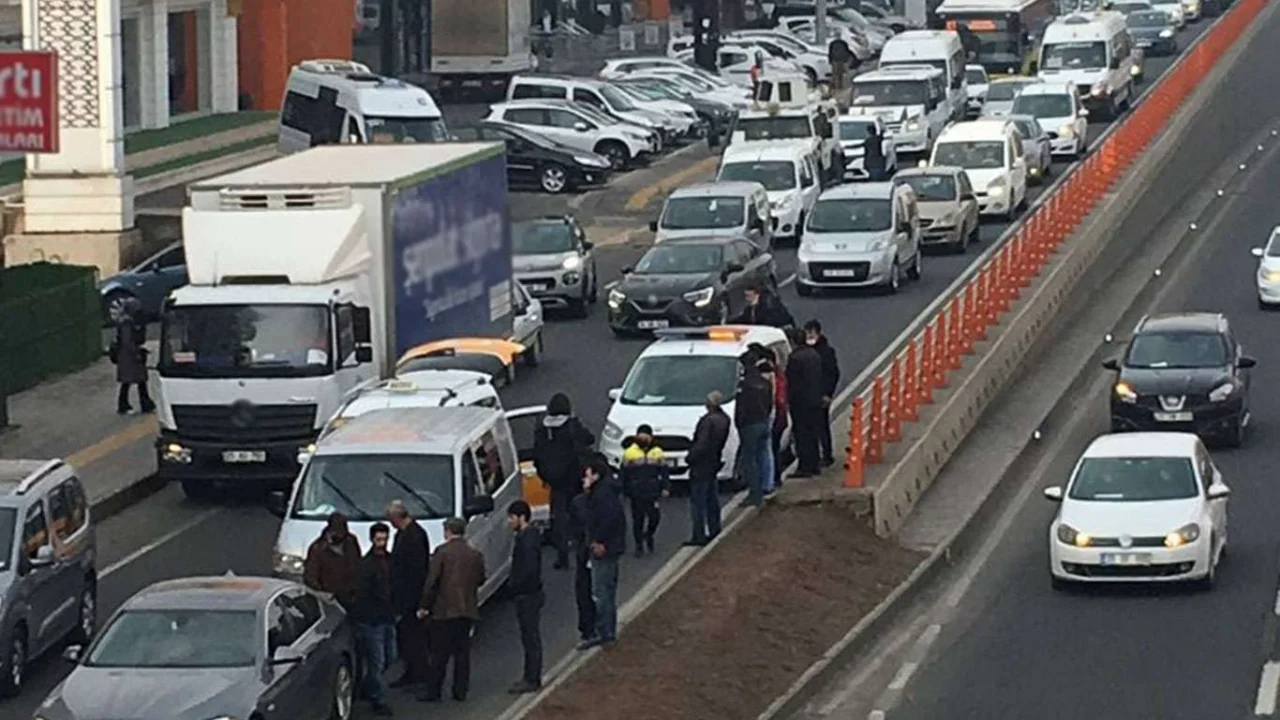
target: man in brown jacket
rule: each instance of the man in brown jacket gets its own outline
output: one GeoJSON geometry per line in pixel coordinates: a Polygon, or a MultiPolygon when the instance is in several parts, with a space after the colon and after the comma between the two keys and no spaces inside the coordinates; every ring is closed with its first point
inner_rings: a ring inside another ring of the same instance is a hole
{"type": "Polygon", "coordinates": [[[357,540],[349,531],[347,517],[336,512],[329,516],[325,530],[308,548],[304,564],[304,584],[313,590],[331,594],[350,613],[355,598],[355,587],[362,553],[357,540]]]}
{"type": "Polygon", "coordinates": [[[465,538],[467,522],[460,518],[450,518],[444,522],[445,542],[436,549],[432,557],[418,617],[430,619],[430,647],[431,661],[426,693],[418,698],[425,702],[437,702],[441,699],[445,670],[451,658],[453,663],[453,699],[464,701],[469,689],[471,636],[473,624],[479,617],[478,591],[487,578],[483,554],[469,545],[465,538]]]}

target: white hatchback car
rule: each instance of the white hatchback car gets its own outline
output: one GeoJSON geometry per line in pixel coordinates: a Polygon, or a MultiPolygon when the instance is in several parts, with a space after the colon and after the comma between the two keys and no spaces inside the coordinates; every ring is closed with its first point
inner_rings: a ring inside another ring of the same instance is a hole
{"type": "Polygon", "coordinates": [[[1084,153],[1087,147],[1088,113],[1079,99],[1076,88],[1069,83],[1042,82],[1023,88],[1013,102],[1010,115],[1028,115],[1034,117],[1049,136],[1052,154],[1056,156],[1064,156],[1074,159],[1084,153]]]}
{"type": "Polygon", "coordinates": [[[1251,253],[1259,259],[1259,263],[1256,278],[1259,309],[1269,309],[1280,306],[1280,225],[1273,229],[1265,246],[1252,248],[1251,253]]]}
{"type": "Polygon", "coordinates": [[[1051,580],[1056,590],[1086,582],[1164,582],[1193,581],[1206,588],[1211,587],[1227,543],[1227,501],[1230,491],[1199,437],[1189,433],[1139,432],[1098,436],[1085,450],[1066,487],[1046,487],[1044,495],[1062,504],[1048,531],[1051,580]]]}

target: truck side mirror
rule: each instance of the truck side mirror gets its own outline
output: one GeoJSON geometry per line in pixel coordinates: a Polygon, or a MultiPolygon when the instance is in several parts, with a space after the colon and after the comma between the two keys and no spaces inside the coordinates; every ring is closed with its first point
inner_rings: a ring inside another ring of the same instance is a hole
{"type": "Polygon", "coordinates": [[[355,352],[355,358],[357,363],[362,364],[373,362],[373,350],[371,345],[357,345],[355,352]]]}
{"type": "Polygon", "coordinates": [[[356,344],[369,344],[372,342],[371,331],[371,310],[367,307],[353,306],[353,331],[356,344]]]}

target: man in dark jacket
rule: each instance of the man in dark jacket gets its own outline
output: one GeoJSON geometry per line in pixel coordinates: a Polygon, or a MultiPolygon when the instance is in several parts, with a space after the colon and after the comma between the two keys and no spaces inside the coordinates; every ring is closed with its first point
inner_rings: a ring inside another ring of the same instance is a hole
{"type": "Polygon", "coordinates": [[[635,435],[625,440],[620,473],[623,493],[630,501],[636,557],[642,557],[646,549],[653,554],[656,530],[661,519],[661,497],[669,491],[669,473],[664,450],[655,442],[651,425],[641,424],[637,429],[635,435]]]}
{"type": "Polygon", "coordinates": [[[510,694],[525,694],[535,692],[541,688],[542,672],[542,645],[540,633],[540,615],[544,602],[541,559],[541,534],[531,523],[532,511],[527,502],[519,500],[510,504],[507,511],[509,526],[515,535],[511,568],[506,587],[513,598],[524,656],[524,668],[521,680],[510,688],[510,694]]]}
{"type": "Polygon", "coordinates": [[[387,519],[396,531],[391,557],[392,571],[392,598],[399,618],[397,624],[397,642],[400,656],[404,664],[403,674],[390,687],[397,688],[427,682],[429,669],[428,640],[425,623],[416,616],[428,572],[430,552],[429,541],[426,533],[411,515],[403,503],[398,500],[389,504],[386,510],[387,519]]]}
{"type": "Polygon", "coordinates": [[[785,328],[794,326],[794,319],[778,297],[758,286],[750,286],[745,289],[744,294],[746,305],[741,313],[732,318],[729,322],[736,324],[770,326],[778,328],[785,328]]]}
{"type": "Polygon", "coordinates": [[[762,503],[765,488],[772,486],[772,479],[766,477],[772,473],[771,418],[774,404],[773,380],[765,374],[771,367],[766,358],[756,349],[750,349],[739,358],[741,367],[735,405],[734,423],[738,431],[740,446],[741,471],[748,488],[748,497],[745,504],[749,506],[758,506],[762,503]]]}
{"type": "Polygon", "coordinates": [[[564,393],[556,393],[548,402],[546,415],[534,433],[534,463],[539,476],[550,490],[550,530],[556,553],[555,569],[567,568],[569,549],[568,511],[573,498],[580,492],[583,463],[595,441],[594,437],[573,414],[569,398],[564,393]]]}
{"type": "Polygon", "coordinates": [[[583,494],[585,498],[586,522],[593,596],[597,622],[597,634],[577,647],[585,649],[599,645],[612,645],[617,640],[617,588],[619,576],[619,559],[625,553],[626,517],[620,494],[610,484],[611,470],[603,457],[597,457],[587,464],[582,477],[583,494]]]}
{"type": "Polygon", "coordinates": [[[386,688],[382,676],[395,656],[395,623],[396,613],[392,600],[391,561],[387,550],[390,536],[390,529],[385,523],[374,523],[370,530],[371,548],[361,561],[356,588],[356,600],[353,614],[362,643],[366,695],[372,703],[375,714],[389,717],[392,713],[386,699],[386,688]]]}
{"type": "Polygon", "coordinates": [[[431,558],[429,571],[418,615],[420,619],[430,618],[431,646],[431,661],[426,693],[418,699],[427,703],[440,701],[445,672],[451,659],[453,664],[453,698],[457,701],[465,700],[469,690],[471,636],[473,624],[479,617],[478,591],[487,578],[483,554],[469,545],[465,537],[467,524],[464,519],[453,517],[444,522],[445,542],[437,548],[431,558]]]}
{"type": "Polygon", "coordinates": [[[798,467],[793,477],[812,477],[820,472],[820,427],[826,415],[823,399],[825,394],[822,359],[817,350],[806,342],[804,332],[795,331],[792,336],[792,341],[796,348],[788,361],[786,372],[798,467]]]}
{"type": "Polygon", "coordinates": [[[834,464],[833,442],[830,429],[830,408],[839,386],[840,371],[836,353],[823,333],[821,323],[815,318],[805,324],[806,343],[817,351],[821,360],[823,399],[823,409],[821,426],[818,435],[823,466],[830,466],[834,464]]]}
{"type": "Polygon", "coordinates": [[[146,324],[140,319],[141,305],[135,298],[126,301],[117,320],[115,337],[109,349],[109,357],[116,366],[117,381],[119,385],[117,400],[117,412],[122,415],[130,413],[129,390],[131,386],[136,387],[142,413],[151,413],[155,407],[148,393],[147,351],[144,345],[146,338],[146,324]]]}
{"type": "Polygon", "coordinates": [[[731,420],[721,407],[722,397],[717,390],[708,394],[705,407],[706,411],[695,427],[694,436],[686,458],[689,469],[689,492],[692,523],[692,538],[684,544],[692,546],[704,546],[718,535],[721,529],[721,521],[717,482],[718,473],[723,463],[722,454],[731,429],[731,420]]]}
{"type": "Polygon", "coordinates": [[[580,493],[573,498],[570,509],[570,520],[571,536],[574,548],[574,565],[575,569],[574,584],[575,600],[577,612],[577,625],[580,643],[585,643],[597,637],[595,604],[592,593],[591,555],[587,538],[587,495],[580,493]]]}
{"type": "Polygon", "coordinates": [[[868,181],[877,182],[884,180],[886,158],[884,153],[883,140],[876,126],[873,122],[868,128],[863,146],[864,150],[863,158],[864,168],[868,175],[868,181]]]}
{"type": "Polygon", "coordinates": [[[325,530],[308,548],[304,564],[304,584],[313,590],[330,594],[347,612],[351,613],[356,595],[356,582],[361,560],[360,548],[357,539],[349,532],[347,516],[336,512],[329,516],[325,530]]]}

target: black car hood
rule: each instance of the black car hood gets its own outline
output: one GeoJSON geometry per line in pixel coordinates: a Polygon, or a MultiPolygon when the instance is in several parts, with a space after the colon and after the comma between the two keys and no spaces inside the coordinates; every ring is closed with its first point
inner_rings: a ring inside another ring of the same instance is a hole
{"type": "Polygon", "coordinates": [[[642,297],[651,295],[661,299],[669,299],[690,291],[719,284],[719,277],[716,273],[696,274],[638,274],[632,273],[624,277],[617,289],[630,297],[642,297]]]}
{"type": "Polygon", "coordinates": [[[1130,33],[1134,38],[1153,39],[1159,39],[1160,33],[1167,29],[1172,31],[1173,27],[1153,27],[1143,26],[1145,27],[1130,28],[1130,33]]]}
{"type": "Polygon", "coordinates": [[[1180,368],[1158,369],[1125,367],[1122,371],[1120,379],[1130,385],[1136,393],[1146,395],[1185,395],[1206,394],[1231,379],[1230,371],[1227,367],[1205,368],[1180,368]]]}

